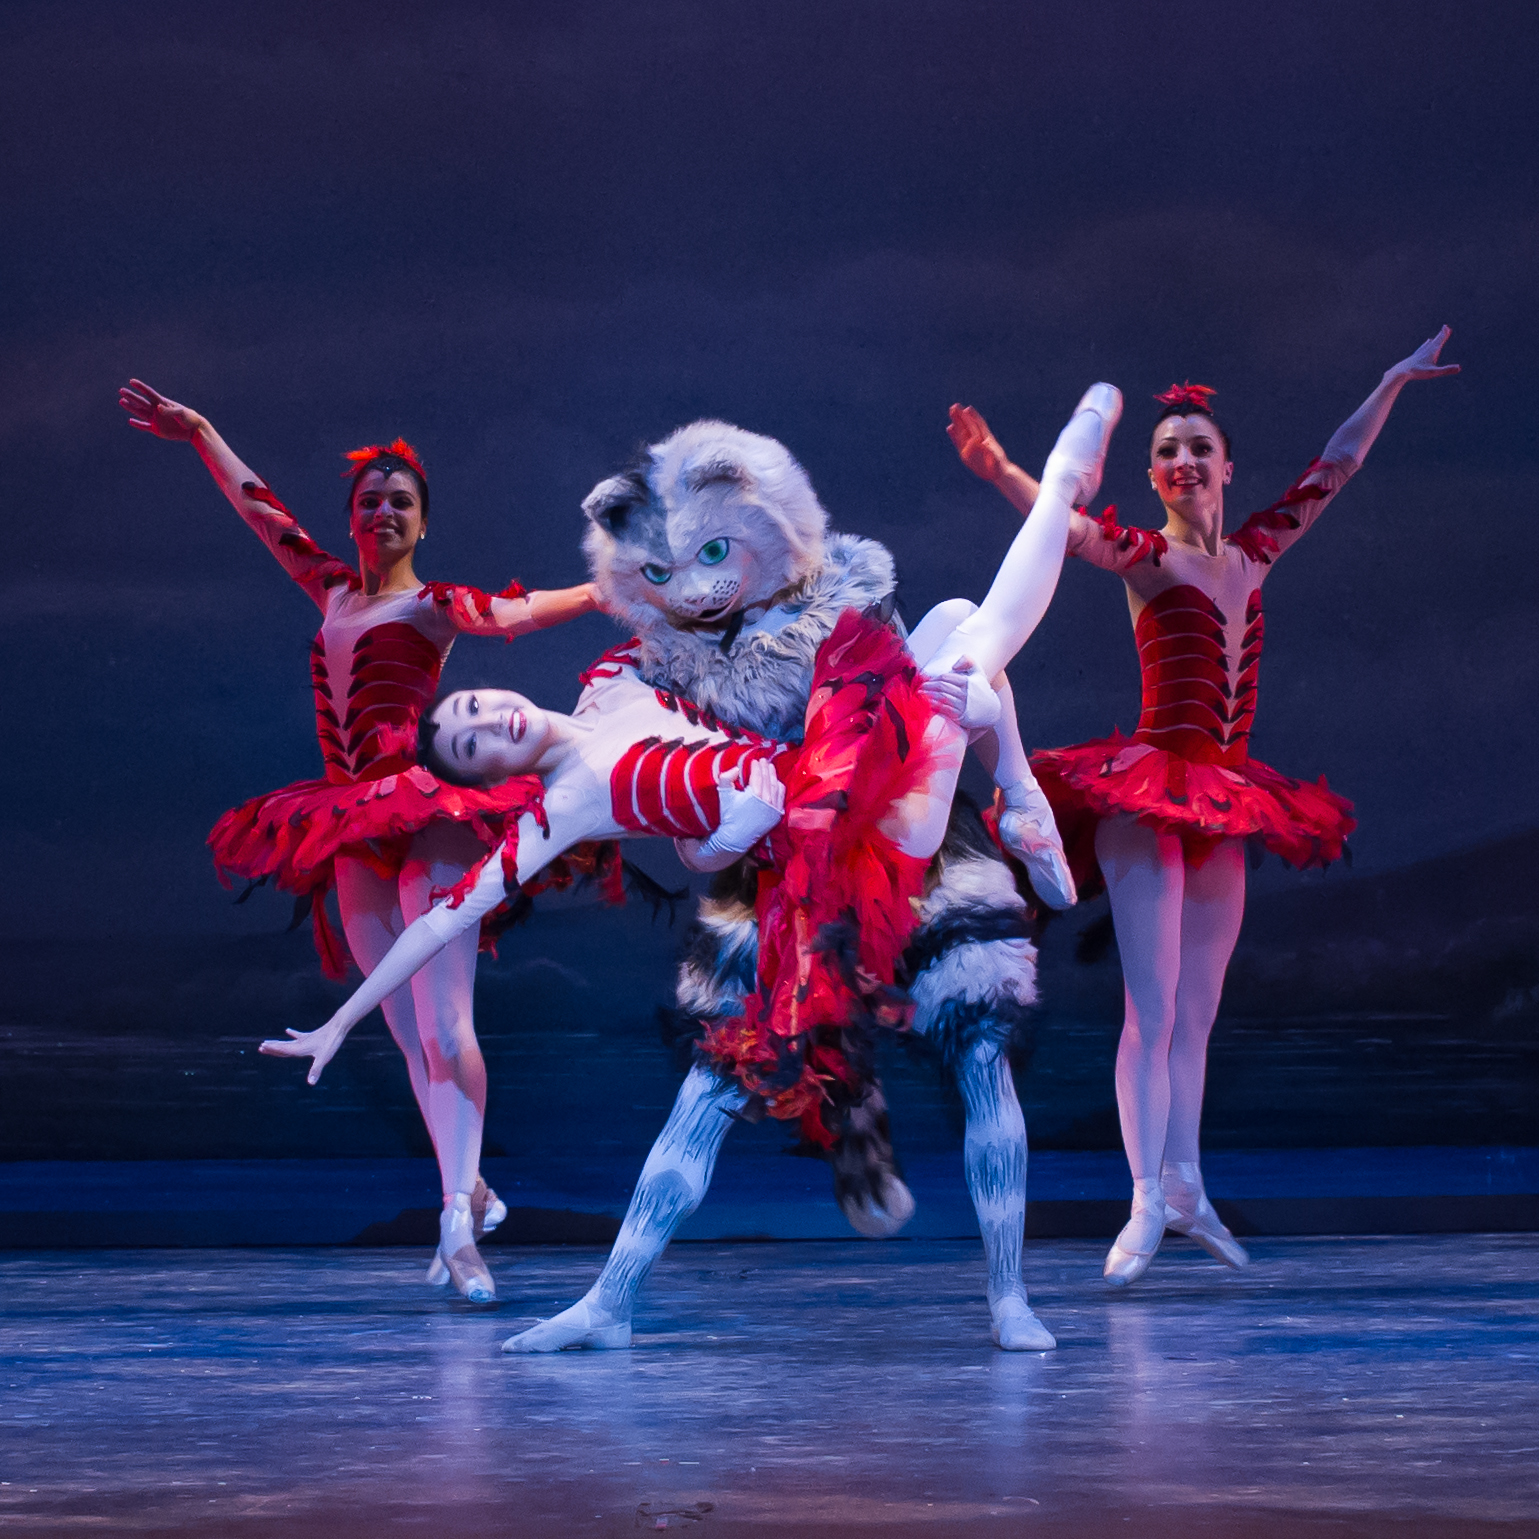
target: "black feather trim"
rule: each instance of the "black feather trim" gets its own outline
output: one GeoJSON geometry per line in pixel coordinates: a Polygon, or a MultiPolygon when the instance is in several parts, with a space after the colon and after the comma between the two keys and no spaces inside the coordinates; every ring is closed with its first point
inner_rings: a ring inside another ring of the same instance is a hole
{"type": "Polygon", "coordinates": [[[910,982],[952,950],[964,945],[1030,938],[1032,927],[1028,912],[1022,909],[968,904],[948,908],[915,933],[903,955],[902,964],[905,976],[910,982]]]}
{"type": "Polygon", "coordinates": [[[650,906],[654,922],[662,907],[667,906],[669,928],[674,924],[677,905],[689,897],[688,887],[675,890],[666,888],[629,861],[622,861],[627,891],[650,906]]]}
{"type": "Polygon", "coordinates": [[[1035,1007],[1023,1006],[1008,998],[996,998],[978,1001],[950,1000],[940,1006],[931,1025],[922,1033],[913,1034],[914,1040],[938,1056],[944,1065],[954,1071],[982,1044],[988,1044],[1009,1057],[1014,1067],[1023,1068],[1034,1050],[1035,1007]]]}

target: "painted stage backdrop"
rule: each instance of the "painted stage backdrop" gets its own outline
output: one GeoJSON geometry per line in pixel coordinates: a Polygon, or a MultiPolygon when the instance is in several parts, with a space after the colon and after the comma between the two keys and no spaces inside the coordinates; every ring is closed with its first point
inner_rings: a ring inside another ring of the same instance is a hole
{"type": "MultiPolygon", "coordinates": [[[[642,443],[705,414],[781,438],[804,462],[836,526],[889,544],[910,616],[955,593],[979,598],[1017,524],[1005,502],[962,470],[942,430],[951,401],[973,402],[1029,469],[1090,380],[1114,381],[1129,400],[1102,492],[1126,523],[1160,522],[1144,473],[1153,392],[1184,378],[1211,384],[1235,445],[1230,526],[1283,490],[1390,365],[1446,321],[1457,379],[1406,391],[1364,470],[1272,579],[1254,752],[1294,775],[1327,776],[1358,805],[1352,869],[1258,872],[1212,1049],[1208,1145],[1532,1143],[1539,1076],[1539,772],[1533,522],[1539,509],[1536,15],[1526,3],[1311,3],[1179,13],[1135,3],[817,2],[393,6],[17,4],[6,7],[0,391],[8,559],[0,567],[9,751],[0,816],[0,1159],[428,1154],[400,1061],[376,1016],[311,1090],[297,1065],[257,1057],[258,1038],[321,1023],[339,998],[277,894],[233,906],[202,844],[225,807],[319,771],[306,657],[317,616],[224,502],[191,451],[130,432],[114,398],[131,374],[203,412],[327,547],[346,548],[342,451],[403,434],[423,452],[433,489],[425,578],[552,587],[582,581],[579,501],[642,443]]],[[[582,895],[544,901],[480,974],[476,1016],[491,1070],[488,1152],[528,1155],[575,1131],[609,1153],[646,1148],[678,1081],[655,1024],[688,911],[606,910],[582,895]]],[[[1105,902],[1056,919],[1043,937],[1042,1011],[1018,1077],[1036,1147],[1116,1148],[1111,1063],[1121,1006],[1115,947],[1079,960],[1105,902]]],[[[1137,663],[1120,586],[1070,561],[1051,612],[1011,672],[1028,746],[1076,743],[1137,720],[1137,663]]],[[[580,668],[622,636],[598,616],[511,645],[461,639],[445,678],[509,685],[566,709],[580,668]]],[[[890,1062],[902,1147],[957,1139],[958,1114],[923,1064],[890,1062]]],[[[685,875],[658,842],[630,853],[669,886],[685,875]]]]}

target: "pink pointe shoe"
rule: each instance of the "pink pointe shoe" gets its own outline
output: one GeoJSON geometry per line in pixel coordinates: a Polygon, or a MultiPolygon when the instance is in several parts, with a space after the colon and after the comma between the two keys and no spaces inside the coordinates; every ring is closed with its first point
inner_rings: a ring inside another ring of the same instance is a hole
{"type": "Polygon", "coordinates": [[[1251,1264],[1248,1254],[1218,1217],[1205,1193],[1198,1162],[1166,1162],[1162,1167],[1161,1181],[1166,1205],[1165,1224],[1171,1231],[1191,1238],[1218,1260],[1235,1269],[1241,1269],[1251,1264]]]}
{"type": "Polygon", "coordinates": [[[470,1194],[458,1193],[445,1205],[440,1221],[440,1243],[425,1280],[432,1286],[442,1286],[452,1281],[459,1293],[472,1303],[485,1304],[496,1302],[495,1284],[475,1245],[470,1194]]]}
{"type": "Polygon", "coordinates": [[[1166,1225],[1166,1204],[1160,1181],[1154,1178],[1136,1180],[1130,1220],[1121,1231],[1108,1254],[1103,1270],[1104,1279],[1109,1287],[1123,1288],[1138,1280],[1148,1268],[1161,1243],[1166,1225]]]}

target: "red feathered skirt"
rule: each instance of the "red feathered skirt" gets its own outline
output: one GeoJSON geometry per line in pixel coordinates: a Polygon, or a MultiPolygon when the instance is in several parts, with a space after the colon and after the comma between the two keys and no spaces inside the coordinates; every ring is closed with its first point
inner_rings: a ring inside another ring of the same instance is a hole
{"type": "Polygon", "coordinates": [[[914,902],[922,893],[929,860],[904,854],[879,826],[904,796],[926,783],[933,767],[925,736],[933,711],[918,689],[914,661],[892,631],[849,610],[843,615],[816,658],[804,743],[790,768],[780,770],[787,789],[786,818],[769,838],[774,868],[761,870],[756,906],[759,934],[757,988],[740,1013],[704,1023],[700,1056],[723,1076],[735,1078],[772,1117],[799,1121],[805,1138],[827,1148],[837,1136],[842,1106],[859,1095],[870,1076],[875,1027],[903,1027],[910,1012],[893,974],[915,924],[914,902]]]}
{"type": "MultiPolygon", "coordinates": [[[[363,860],[386,879],[399,875],[415,833],[442,817],[468,826],[488,850],[495,849],[525,811],[542,812],[543,787],[536,777],[518,777],[489,788],[460,788],[444,783],[418,765],[377,779],[337,784],[326,781],[301,781],[227,811],[215,826],[208,839],[221,879],[272,880],[277,887],[309,901],[315,942],[326,976],[338,979],[345,975],[348,952],[326,916],[325,897],[335,883],[335,860],[340,856],[363,860]]],[[[491,938],[483,927],[483,945],[491,938]]]]}
{"type": "Polygon", "coordinates": [[[1254,839],[1296,868],[1322,867],[1341,857],[1345,840],[1356,826],[1350,802],[1329,789],[1323,776],[1316,783],[1290,778],[1251,758],[1232,766],[1197,762],[1114,732],[1110,738],[1033,754],[1030,763],[1052,807],[1081,898],[1094,895],[1104,885],[1094,852],[1095,827],[1102,818],[1131,813],[1142,825],[1180,837],[1189,864],[1200,865],[1225,838],[1254,839]]]}

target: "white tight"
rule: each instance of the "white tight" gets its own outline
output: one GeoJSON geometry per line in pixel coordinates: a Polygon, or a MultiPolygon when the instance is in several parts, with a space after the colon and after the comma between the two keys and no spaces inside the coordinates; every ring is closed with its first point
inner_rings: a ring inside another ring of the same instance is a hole
{"type": "MultiPolygon", "coordinates": [[[[486,1098],[486,1070],[473,1025],[473,992],[479,930],[473,926],[456,935],[403,986],[384,999],[382,1007],[389,1029],[405,1058],[412,1089],[437,1154],[445,1198],[474,1191],[478,1175],[486,1098]]],[[[336,862],[337,891],[345,935],[355,960],[367,975],[383,958],[406,925],[428,910],[431,890],[452,886],[486,851],[470,829],[448,820],[437,820],[416,834],[398,879],[384,879],[360,859],[342,858],[336,862]]]]}
{"type": "Polygon", "coordinates": [[[1094,847],[1109,893],[1125,984],[1125,1019],[1116,1061],[1116,1085],[1123,1140],[1134,1180],[1160,1177],[1162,1162],[1197,1162],[1207,1043],[1218,1008],[1226,968],[1239,932],[1244,907],[1245,871],[1241,841],[1225,839],[1199,868],[1186,863],[1180,839],[1145,827],[1126,814],[1099,822],[1094,847]]]}

